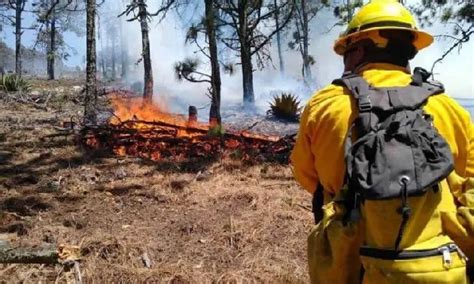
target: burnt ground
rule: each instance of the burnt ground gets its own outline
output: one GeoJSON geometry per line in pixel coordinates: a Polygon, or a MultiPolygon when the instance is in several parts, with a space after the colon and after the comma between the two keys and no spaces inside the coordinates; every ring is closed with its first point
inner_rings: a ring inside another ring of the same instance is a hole
{"type": "MultiPolygon", "coordinates": [[[[220,160],[210,163],[196,163],[191,167],[167,163],[154,163],[132,157],[115,157],[103,153],[91,152],[76,145],[73,136],[55,136],[64,121],[79,120],[81,113],[80,82],[67,81],[47,83],[39,81],[34,83],[36,94],[49,97],[46,108],[33,104],[17,103],[0,92],[0,240],[6,240],[14,246],[38,246],[48,244],[78,245],[81,252],[80,271],[85,282],[135,282],[152,281],[181,283],[226,282],[264,282],[295,283],[308,282],[306,263],[306,237],[312,222],[309,196],[294,183],[289,167],[269,164],[247,165],[235,160],[220,160]],[[150,260],[151,268],[144,267],[144,254],[150,260]]],[[[75,272],[59,265],[0,264],[0,282],[74,282],[75,272]]]]}

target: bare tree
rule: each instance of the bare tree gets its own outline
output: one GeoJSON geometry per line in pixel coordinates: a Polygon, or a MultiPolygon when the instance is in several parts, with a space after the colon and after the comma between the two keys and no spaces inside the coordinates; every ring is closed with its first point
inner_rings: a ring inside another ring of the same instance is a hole
{"type": "Polygon", "coordinates": [[[440,63],[450,54],[456,49],[460,50],[466,42],[467,44],[474,34],[474,3],[471,1],[422,1],[417,5],[409,7],[416,15],[423,26],[430,26],[437,22],[453,26],[451,30],[439,35],[434,35],[438,39],[450,41],[451,43],[450,47],[437,59],[434,62],[431,69],[433,75],[436,65],[440,63]]]}
{"type": "MultiPolygon", "coordinates": [[[[281,31],[280,26],[280,14],[277,10],[274,15],[275,21],[275,26],[277,30],[276,37],[277,37],[276,42],[277,40],[277,48],[279,61],[280,73],[283,74],[285,73],[284,60],[283,58],[282,47],[281,31]]],[[[274,0],[274,7],[278,7],[279,3],[279,0],[274,0]]]]}
{"type": "Polygon", "coordinates": [[[104,46],[103,32],[102,29],[102,17],[99,15],[97,18],[97,39],[99,40],[100,46],[99,58],[101,71],[103,80],[107,77],[105,53],[106,53],[104,46]]]}
{"type": "Polygon", "coordinates": [[[127,42],[125,39],[125,34],[123,25],[123,21],[120,21],[120,27],[119,25],[120,31],[120,35],[121,63],[121,79],[124,80],[127,78],[128,74],[128,67],[129,62],[128,57],[128,47],[127,42]]]}
{"type": "Polygon", "coordinates": [[[176,2],[175,0],[163,0],[159,9],[155,13],[150,13],[147,9],[146,0],[132,0],[131,4],[128,4],[124,12],[119,15],[119,17],[123,15],[132,16],[128,21],[133,21],[138,20],[140,24],[142,37],[142,57],[144,69],[144,91],[143,95],[145,102],[152,102],[153,90],[154,85],[153,80],[153,73],[150,52],[149,30],[148,23],[152,17],[161,16],[161,20],[165,17],[167,12],[171,9],[176,2]]]}
{"type": "Polygon", "coordinates": [[[360,7],[364,4],[362,0],[343,0],[341,1],[333,1],[332,5],[334,8],[333,12],[334,16],[338,19],[336,23],[332,26],[334,27],[339,26],[344,26],[348,24],[352,19],[355,13],[356,9],[360,7]]]}
{"type": "Polygon", "coordinates": [[[271,5],[273,1],[229,0],[221,0],[218,6],[225,16],[221,21],[226,26],[231,29],[231,35],[223,39],[223,43],[231,49],[240,53],[240,63],[242,67],[243,85],[243,99],[245,107],[252,107],[255,102],[255,97],[253,85],[253,74],[254,70],[252,60],[255,55],[258,67],[263,68],[265,61],[271,59],[268,49],[266,48],[274,35],[285,27],[291,19],[294,9],[294,4],[292,0],[286,1],[277,6],[271,5]],[[290,6],[289,11],[278,28],[270,24],[274,18],[275,14],[282,11],[290,6]],[[265,32],[262,30],[265,26],[265,32]]]}
{"type": "MultiPolygon", "coordinates": [[[[216,19],[217,13],[215,4],[217,0],[205,0],[205,15],[200,23],[189,28],[185,42],[195,44],[203,56],[209,60],[209,64],[211,68],[210,74],[200,70],[201,61],[188,58],[175,64],[175,71],[179,80],[184,79],[190,82],[197,83],[207,83],[211,86],[208,90],[208,95],[211,100],[209,119],[210,123],[220,125],[221,121],[220,107],[221,103],[221,78],[220,65],[218,53],[218,28],[216,19]],[[204,46],[201,42],[199,36],[201,34],[205,35],[204,46]]],[[[230,65],[226,65],[226,70],[230,70],[230,65]]]]}
{"type": "Polygon", "coordinates": [[[289,42],[289,47],[300,52],[302,59],[302,68],[301,70],[304,81],[306,85],[310,85],[312,81],[312,73],[311,66],[315,63],[315,59],[309,54],[310,38],[310,24],[316,17],[321,10],[329,6],[329,0],[324,1],[316,0],[311,1],[307,0],[296,0],[296,9],[295,16],[293,19],[295,31],[294,30],[292,41],[289,42]]]}
{"type": "Polygon", "coordinates": [[[22,17],[25,10],[25,6],[28,0],[8,0],[0,5],[8,10],[15,10],[15,16],[10,15],[1,13],[1,20],[15,27],[15,72],[18,76],[22,76],[22,43],[21,39],[23,32],[24,28],[22,25],[22,17]]]}
{"type": "Polygon", "coordinates": [[[96,6],[96,0],[87,0],[87,41],[87,55],[86,78],[86,89],[85,102],[84,117],[86,123],[96,123],[96,117],[95,108],[97,100],[96,62],[96,47],[95,28],[96,6]]]}
{"type": "MultiPolygon", "coordinates": [[[[47,71],[49,80],[54,80],[55,78],[55,62],[56,40],[56,20],[57,22],[56,13],[56,9],[53,8],[49,18],[47,22],[47,25],[49,25],[49,42],[47,60],[47,71]]],[[[54,1],[56,0],[50,0],[50,5],[54,7],[54,1]]]]}
{"type": "Polygon", "coordinates": [[[80,15],[80,13],[85,11],[83,0],[38,0],[32,4],[35,9],[33,12],[37,15],[37,20],[40,25],[37,29],[37,39],[34,48],[39,44],[46,49],[47,71],[49,80],[55,80],[55,69],[56,59],[64,59],[70,56],[68,49],[69,47],[64,40],[63,32],[70,31],[75,33],[78,35],[82,35],[84,31],[84,25],[79,24],[80,17],[74,17],[80,15]]]}
{"type": "Polygon", "coordinates": [[[116,70],[117,68],[116,64],[117,58],[117,54],[116,50],[118,33],[117,30],[116,23],[110,23],[107,32],[109,38],[110,50],[109,48],[110,55],[109,53],[110,58],[111,68],[111,78],[112,80],[116,80],[117,76],[116,70]]]}
{"type": "Polygon", "coordinates": [[[205,15],[206,13],[205,22],[206,32],[209,45],[209,51],[211,66],[211,83],[212,95],[210,111],[210,120],[216,119],[217,124],[221,124],[220,106],[221,98],[221,83],[220,68],[218,58],[217,44],[216,33],[216,13],[214,5],[215,0],[205,0],[205,15]]]}
{"type": "MultiPolygon", "coordinates": [[[[23,32],[22,29],[22,14],[25,8],[26,0],[16,0],[16,2],[14,6],[16,12],[15,21],[15,51],[16,49],[15,58],[16,66],[15,70],[17,75],[21,76],[22,72],[21,55],[21,48],[22,50],[21,41],[21,37],[23,32]]],[[[12,5],[13,0],[11,0],[9,5],[12,5]]]]}
{"type": "Polygon", "coordinates": [[[150,46],[148,30],[148,21],[147,23],[148,13],[146,8],[145,0],[137,0],[137,4],[139,9],[138,16],[139,14],[139,20],[141,28],[142,38],[142,52],[144,68],[144,99],[151,102],[153,94],[153,76],[151,60],[150,53],[150,46]]]}

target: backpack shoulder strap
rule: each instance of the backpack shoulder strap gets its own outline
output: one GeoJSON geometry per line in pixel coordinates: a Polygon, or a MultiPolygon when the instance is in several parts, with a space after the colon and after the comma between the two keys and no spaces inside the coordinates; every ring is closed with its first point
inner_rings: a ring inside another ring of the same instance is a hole
{"type": "Polygon", "coordinates": [[[407,87],[385,88],[388,94],[390,105],[389,107],[395,109],[416,109],[422,107],[427,101],[429,97],[439,94],[444,93],[444,88],[441,83],[428,81],[428,79],[432,74],[420,67],[416,67],[412,76],[412,82],[407,87]]]}
{"type": "Polygon", "coordinates": [[[429,73],[424,69],[417,67],[412,77],[412,81],[409,86],[401,87],[389,87],[379,88],[371,87],[360,75],[347,73],[341,78],[333,81],[333,84],[347,88],[356,100],[358,104],[359,113],[374,111],[385,112],[394,112],[403,109],[416,110],[425,104],[430,96],[444,93],[444,88],[442,84],[438,82],[432,82],[428,81],[429,73]]]}
{"type": "Polygon", "coordinates": [[[362,135],[369,132],[371,129],[375,129],[375,126],[378,120],[376,118],[375,114],[372,112],[373,106],[370,95],[373,91],[373,89],[367,82],[364,78],[356,74],[349,73],[345,73],[342,78],[333,81],[333,84],[338,85],[344,87],[349,90],[351,95],[355,98],[357,104],[358,110],[358,118],[355,123],[358,135],[362,135]]]}
{"type": "Polygon", "coordinates": [[[350,91],[351,95],[356,99],[358,106],[360,112],[366,112],[372,110],[372,105],[369,94],[370,87],[366,80],[360,76],[356,74],[349,73],[345,73],[342,78],[334,80],[332,83],[346,88],[350,91]]]}

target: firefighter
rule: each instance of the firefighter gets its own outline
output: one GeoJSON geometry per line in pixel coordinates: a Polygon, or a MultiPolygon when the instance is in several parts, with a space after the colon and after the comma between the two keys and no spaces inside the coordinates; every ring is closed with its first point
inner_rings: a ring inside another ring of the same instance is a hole
{"type": "MultiPolygon", "coordinates": [[[[317,224],[308,237],[308,256],[310,275],[313,283],[358,283],[361,279],[365,283],[467,283],[466,270],[467,257],[474,259],[474,126],[468,112],[446,94],[442,93],[429,98],[423,109],[433,120],[434,127],[446,141],[452,154],[454,169],[450,175],[440,183],[440,191],[409,199],[409,203],[427,210],[419,210],[420,214],[412,214],[401,242],[404,252],[424,251],[441,251],[444,255],[428,257],[399,259],[362,257],[359,250],[365,244],[388,250],[392,248],[394,238],[391,227],[399,227],[398,201],[367,202],[363,205],[361,221],[348,224],[342,221],[346,209],[339,200],[344,200],[346,166],[345,161],[345,143],[350,127],[358,116],[357,104],[347,88],[337,84],[331,84],[314,94],[307,104],[300,120],[300,128],[291,158],[295,178],[301,186],[313,195],[313,204],[317,224]],[[378,211],[381,216],[393,210],[393,218],[380,217],[373,213],[378,211]],[[454,243],[457,252],[442,250],[454,243]],[[374,214],[368,223],[366,217],[370,214],[374,214]],[[398,224],[391,224],[394,219],[398,224]]],[[[357,74],[374,87],[406,87],[413,82],[409,62],[422,50],[432,44],[433,38],[430,34],[418,29],[414,18],[404,6],[395,0],[374,0],[361,8],[351,21],[345,31],[335,42],[334,51],[344,59],[345,74],[357,74]]],[[[419,72],[425,81],[428,74],[419,72]]],[[[393,255],[403,255],[397,251],[393,255]]]]}

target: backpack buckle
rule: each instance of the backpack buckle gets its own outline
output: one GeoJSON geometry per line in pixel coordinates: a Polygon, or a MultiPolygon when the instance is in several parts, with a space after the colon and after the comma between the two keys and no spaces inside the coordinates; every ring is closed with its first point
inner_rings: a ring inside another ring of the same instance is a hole
{"type": "Polygon", "coordinates": [[[372,110],[372,104],[368,96],[364,96],[366,97],[360,97],[359,100],[358,104],[359,106],[359,111],[362,112],[367,112],[372,110]]]}

